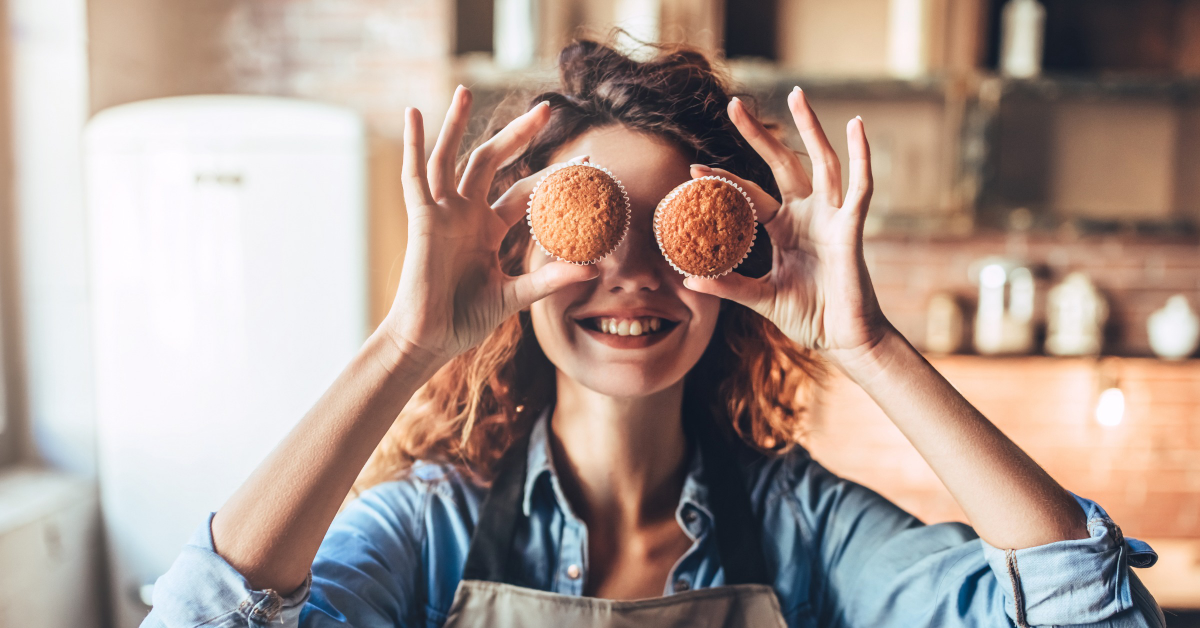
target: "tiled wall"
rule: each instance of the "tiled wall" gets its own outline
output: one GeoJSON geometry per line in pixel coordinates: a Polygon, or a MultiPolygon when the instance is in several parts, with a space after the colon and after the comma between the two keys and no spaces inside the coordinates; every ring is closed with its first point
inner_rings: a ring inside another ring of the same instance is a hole
{"type": "MultiPolygon", "coordinates": [[[[934,366],[975,405],[1067,489],[1101,504],[1127,535],[1149,541],[1161,556],[1158,564],[1137,574],[1165,608],[1200,608],[1200,360],[1169,364],[1152,358],[1107,359],[1104,363],[1105,375],[1117,377],[1127,404],[1123,421],[1114,427],[1100,425],[1094,417],[1099,374],[1095,360],[1041,357],[997,358],[955,356],[932,359],[934,366]]],[[[837,375],[821,390],[807,445],[815,458],[837,474],[868,486],[926,522],[969,521],[923,459],[872,400],[853,383],[837,375]]]]}
{"type": "Polygon", "coordinates": [[[404,106],[418,106],[438,122],[454,86],[452,60],[454,3],[413,0],[268,0],[262,1],[214,0],[192,3],[163,3],[156,0],[110,0],[89,5],[90,68],[93,110],[147,98],[198,93],[249,93],[308,98],[351,107],[365,114],[373,131],[387,137],[401,136],[404,106]]]}
{"type": "Polygon", "coordinates": [[[454,87],[452,67],[454,3],[405,0],[304,0],[284,2],[242,2],[227,15],[222,35],[230,55],[232,81],[238,91],[292,95],[346,105],[364,113],[376,133],[399,138],[403,129],[403,113],[406,106],[417,106],[426,112],[429,121],[438,121],[454,87]]]}
{"type": "MultiPolygon", "coordinates": [[[[1095,360],[1040,357],[1006,358],[957,356],[933,359],[934,364],[961,393],[1068,489],[1101,503],[1130,536],[1200,539],[1200,361],[1169,363],[1147,358],[1106,359],[1103,368],[1106,375],[1115,376],[1127,402],[1123,421],[1115,426],[1102,426],[1094,417],[1100,368],[1095,360]]],[[[868,485],[927,521],[966,520],[937,477],[892,423],[863,391],[844,378],[836,377],[822,391],[808,446],[816,458],[839,474],[868,485]]]]}
{"type": "Polygon", "coordinates": [[[919,347],[925,338],[926,307],[932,294],[944,290],[958,295],[970,318],[979,286],[970,271],[977,260],[990,256],[1002,256],[1027,263],[1040,274],[1036,311],[1044,313],[1046,291],[1073,270],[1084,270],[1109,300],[1110,312],[1105,354],[1151,356],[1146,326],[1150,313],[1163,306],[1169,296],[1179,293],[1187,295],[1194,309],[1200,311],[1200,241],[1180,237],[1157,239],[1113,236],[1059,237],[1014,234],[938,240],[876,238],[866,242],[866,260],[883,309],[893,323],[919,347]]]}

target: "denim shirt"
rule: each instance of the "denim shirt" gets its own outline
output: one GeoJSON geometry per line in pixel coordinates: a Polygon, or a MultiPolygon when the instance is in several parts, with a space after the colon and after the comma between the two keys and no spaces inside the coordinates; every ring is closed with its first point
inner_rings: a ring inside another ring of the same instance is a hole
{"type": "MultiPolygon", "coordinates": [[[[1161,611],[1129,567],[1150,567],[1158,557],[1147,544],[1124,536],[1102,508],[1090,500],[1075,497],[1087,520],[1089,538],[1008,551],[988,545],[961,522],[926,525],[871,490],[836,477],[799,449],[781,456],[758,458],[744,466],[751,504],[762,525],[764,553],[788,628],[824,626],[1165,626],[1161,611]]],[[[305,585],[283,597],[273,590],[253,590],[241,575],[214,551],[209,515],[153,590],[153,608],[142,627],[302,626],[307,627],[441,627],[460,581],[469,543],[486,489],[449,466],[425,462],[415,465],[405,480],[381,484],[365,492],[338,515],[322,542],[305,585]]],[[[528,518],[518,525],[515,543],[521,586],[575,596],[583,595],[588,575],[588,531],[564,497],[549,451],[549,410],[537,420],[529,442],[523,509],[528,518]]],[[[693,450],[675,518],[693,544],[673,567],[662,595],[724,584],[706,488],[701,480],[702,458],[693,450]]]]}

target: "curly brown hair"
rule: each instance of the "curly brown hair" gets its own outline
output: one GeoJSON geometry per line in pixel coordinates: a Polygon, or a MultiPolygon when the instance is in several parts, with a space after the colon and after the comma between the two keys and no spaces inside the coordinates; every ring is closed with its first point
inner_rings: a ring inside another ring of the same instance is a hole
{"type": "MultiPolygon", "coordinates": [[[[768,166],[738,132],[725,112],[732,95],[727,77],[699,51],[682,46],[651,46],[653,57],[638,61],[603,43],[583,39],[567,46],[557,58],[561,88],[529,98],[525,110],[545,100],[551,105],[551,120],[521,153],[497,172],[490,197],[493,201],[518,180],[544,168],[557,148],[592,129],[614,125],[665,138],[697,162],[734,171],[778,198],[778,189],[768,166]]],[[[502,323],[481,344],[452,360],[430,379],[402,411],[360,475],[354,494],[379,482],[401,478],[416,460],[432,460],[451,464],[486,482],[503,453],[531,428],[533,419],[554,400],[555,370],[533,335],[529,312],[521,312],[502,323]]],[[[717,427],[762,453],[780,453],[796,446],[803,432],[808,389],[824,369],[813,353],[797,346],[764,317],[733,302],[723,302],[716,329],[707,349],[685,378],[685,398],[719,423],[717,427]]],[[[509,274],[522,274],[531,239],[527,227],[521,221],[508,232],[499,251],[501,267],[509,274]]],[[[759,277],[770,269],[772,253],[766,232],[760,225],[755,250],[736,272],[759,277]]],[[[492,137],[511,117],[494,114],[482,139],[492,137]]]]}

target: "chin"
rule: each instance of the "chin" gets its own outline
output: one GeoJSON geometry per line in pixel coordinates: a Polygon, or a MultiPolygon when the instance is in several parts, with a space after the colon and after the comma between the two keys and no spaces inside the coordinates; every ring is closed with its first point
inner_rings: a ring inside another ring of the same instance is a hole
{"type": "Polygon", "coordinates": [[[606,396],[618,398],[643,398],[659,393],[680,383],[702,356],[713,335],[719,307],[688,307],[676,300],[642,298],[639,302],[595,299],[578,305],[539,303],[532,308],[532,328],[542,351],[560,373],[584,388],[606,396]]]}
{"type": "Polygon", "coordinates": [[[625,363],[615,364],[591,364],[563,365],[558,367],[560,371],[586,388],[600,394],[618,398],[635,398],[646,397],[662,391],[678,383],[686,374],[686,369],[675,369],[665,370],[649,365],[637,365],[625,363]]]}

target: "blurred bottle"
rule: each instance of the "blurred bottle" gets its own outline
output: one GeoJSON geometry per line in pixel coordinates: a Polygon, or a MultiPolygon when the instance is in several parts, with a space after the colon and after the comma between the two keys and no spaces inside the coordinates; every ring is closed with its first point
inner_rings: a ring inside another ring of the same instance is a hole
{"type": "Polygon", "coordinates": [[[983,260],[978,273],[980,292],[974,327],[975,350],[984,355],[1027,354],[1033,349],[1033,318],[1036,287],[1033,274],[1030,269],[1010,261],[990,259],[983,260]]]}
{"type": "Polygon", "coordinates": [[[1045,16],[1045,8],[1036,0],[1010,0],[1002,10],[1000,70],[1003,75],[1016,78],[1032,78],[1040,75],[1043,52],[1045,16]]]}
{"type": "Polygon", "coordinates": [[[889,0],[888,63],[892,75],[903,78],[918,78],[928,73],[929,59],[928,43],[931,37],[929,0],[889,0]]]}
{"type": "Polygon", "coordinates": [[[931,299],[927,307],[925,349],[926,353],[939,354],[953,354],[960,350],[963,344],[964,334],[964,319],[963,310],[955,296],[949,293],[937,293],[931,299]]]}
{"type": "Polygon", "coordinates": [[[1181,293],[1170,297],[1165,305],[1150,316],[1148,322],[1148,335],[1151,347],[1155,354],[1164,359],[1173,360],[1185,359],[1194,353],[1200,343],[1200,318],[1191,308],[1186,296],[1181,293]]]}
{"type": "Polygon", "coordinates": [[[1048,354],[1061,356],[1083,356],[1100,354],[1104,339],[1104,328],[1109,312],[1106,300],[1087,275],[1081,272],[1073,272],[1048,292],[1047,299],[1048,304],[1047,319],[1048,328],[1045,348],[1048,354]]]}
{"type": "Polygon", "coordinates": [[[538,0],[496,0],[494,7],[494,60],[497,66],[507,69],[522,69],[532,66],[536,58],[538,39],[538,0]]]}

